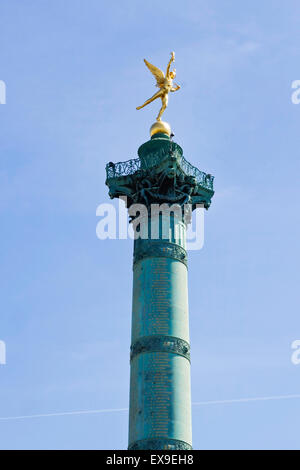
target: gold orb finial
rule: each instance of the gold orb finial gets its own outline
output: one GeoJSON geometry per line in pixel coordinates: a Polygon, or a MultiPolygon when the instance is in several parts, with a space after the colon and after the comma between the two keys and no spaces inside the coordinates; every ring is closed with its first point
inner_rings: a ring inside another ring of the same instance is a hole
{"type": "Polygon", "coordinates": [[[171,128],[169,123],[162,121],[157,121],[151,126],[150,130],[150,134],[151,138],[154,134],[158,133],[162,133],[167,134],[170,138],[171,132],[171,128]]]}

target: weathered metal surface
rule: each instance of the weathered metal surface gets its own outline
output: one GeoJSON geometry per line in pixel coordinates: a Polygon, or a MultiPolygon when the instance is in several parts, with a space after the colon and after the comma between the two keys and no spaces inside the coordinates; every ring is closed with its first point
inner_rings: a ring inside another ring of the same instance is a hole
{"type": "Polygon", "coordinates": [[[170,439],[180,442],[189,449],[192,445],[191,422],[190,373],[187,268],[183,260],[178,257],[173,249],[169,252],[170,245],[185,255],[185,225],[183,233],[182,221],[175,218],[170,225],[170,239],[148,240],[136,240],[134,252],[132,326],[132,340],[130,398],[129,446],[136,448],[167,448],[170,439]],[[174,231],[179,224],[182,233],[176,243],[170,243],[171,238],[175,241],[174,231]]]}
{"type": "Polygon", "coordinates": [[[134,260],[134,264],[141,260],[145,258],[160,257],[164,257],[171,258],[177,260],[181,262],[187,266],[187,253],[185,249],[179,245],[175,243],[163,242],[155,240],[147,240],[137,239],[135,241],[134,260]]]}
{"type": "Polygon", "coordinates": [[[183,204],[190,203],[194,206],[197,204],[204,204],[205,209],[209,207],[212,197],[214,193],[213,186],[214,177],[201,171],[192,165],[183,157],[181,147],[177,144],[164,137],[156,136],[156,137],[142,145],[139,149],[139,158],[117,163],[110,162],[106,166],[106,183],[109,187],[109,194],[111,198],[119,197],[124,195],[128,197],[127,207],[134,203],[142,203],[148,206],[152,203],[174,203],[183,204]]]}
{"type": "Polygon", "coordinates": [[[159,439],[150,439],[140,440],[135,442],[129,446],[128,450],[192,450],[192,446],[183,441],[172,439],[165,439],[161,438],[159,439]]]}
{"type": "Polygon", "coordinates": [[[139,338],[131,345],[130,352],[130,360],[132,361],[138,354],[154,352],[162,352],[178,354],[184,357],[190,361],[190,347],[189,343],[185,341],[180,338],[164,335],[153,335],[139,338]]]}
{"type": "Polygon", "coordinates": [[[110,198],[127,196],[127,205],[133,225],[138,217],[131,214],[130,209],[134,203],[143,204],[148,210],[151,206],[151,214],[147,212],[141,219],[140,228],[140,236],[147,234],[145,238],[138,238],[134,242],[132,322],[129,423],[129,449],[135,450],[144,449],[192,449],[189,330],[186,237],[186,220],[183,216],[183,207],[190,203],[191,211],[199,204],[209,207],[213,193],[213,177],[200,171],[185,160],[180,146],[169,139],[166,135],[156,134],[152,139],[141,146],[138,152],[139,158],[116,164],[110,162],[106,167],[110,198]],[[179,212],[165,215],[152,213],[153,204],[164,204],[169,208],[175,204],[179,205],[179,212]]]}

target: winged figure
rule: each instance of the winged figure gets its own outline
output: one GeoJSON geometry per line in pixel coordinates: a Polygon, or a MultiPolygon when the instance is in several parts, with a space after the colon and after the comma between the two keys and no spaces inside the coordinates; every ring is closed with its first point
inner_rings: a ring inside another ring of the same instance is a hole
{"type": "Polygon", "coordinates": [[[170,71],[171,64],[175,61],[175,52],[171,52],[171,58],[167,66],[166,75],[164,75],[164,72],[144,59],[146,65],[154,76],[156,80],[156,85],[160,90],[147,100],[146,100],[144,104],[136,108],[138,110],[144,107],[149,104],[157,98],[161,98],[162,104],[161,108],[158,115],[156,119],[157,121],[161,121],[161,117],[166,108],[168,104],[168,96],[169,92],[174,92],[180,89],[179,85],[175,84],[175,87],[173,84],[173,80],[176,75],[176,70],[174,69],[170,71]]]}

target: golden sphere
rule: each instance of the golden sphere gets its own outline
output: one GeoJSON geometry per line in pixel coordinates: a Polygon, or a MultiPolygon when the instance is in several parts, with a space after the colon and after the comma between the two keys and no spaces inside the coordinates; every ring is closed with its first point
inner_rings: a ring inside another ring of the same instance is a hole
{"type": "Polygon", "coordinates": [[[170,138],[171,132],[171,128],[169,124],[169,123],[162,121],[157,121],[151,126],[150,130],[150,134],[151,138],[154,134],[158,133],[162,133],[167,134],[170,138]]]}

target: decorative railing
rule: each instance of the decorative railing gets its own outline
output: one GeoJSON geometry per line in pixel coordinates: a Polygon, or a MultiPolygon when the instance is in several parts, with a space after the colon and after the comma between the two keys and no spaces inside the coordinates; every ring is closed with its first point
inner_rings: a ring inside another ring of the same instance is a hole
{"type": "Polygon", "coordinates": [[[131,175],[140,170],[141,166],[141,162],[139,158],[135,158],[137,159],[132,159],[124,162],[120,162],[116,163],[110,162],[106,165],[106,169],[107,179],[114,178],[131,175]]]}
{"type": "MultiPolygon", "coordinates": [[[[141,162],[140,158],[136,158],[124,162],[120,162],[116,163],[111,162],[106,165],[106,169],[107,179],[116,178],[124,176],[132,175],[137,172],[141,170],[141,162]]],[[[213,176],[202,171],[192,165],[182,156],[178,160],[179,165],[183,171],[186,175],[195,177],[197,182],[200,186],[204,187],[210,190],[213,190],[213,182],[214,178],[213,176]]],[[[152,159],[147,160],[147,164],[148,168],[154,167],[158,164],[161,159],[154,158],[154,154],[152,159]]]]}
{"type": "Polygon", "coordinates": [[[192,165],[182,156],[180,162],[180,166],[186,175],[195,177],[198,184],[211,190],[213,190],[213,182],[214,178],[213,176],[202,171],[192,165]]]}

